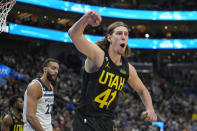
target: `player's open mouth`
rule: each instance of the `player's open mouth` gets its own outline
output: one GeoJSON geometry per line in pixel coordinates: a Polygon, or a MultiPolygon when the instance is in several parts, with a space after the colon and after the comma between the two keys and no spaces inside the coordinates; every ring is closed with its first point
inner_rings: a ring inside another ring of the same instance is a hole
{"type": "Polygon", "coordinates": [[[125,44],[123,43],[119,45],[123,48],[125,47],[125,44]]]}
{"type": "Polygon", "coordinates": [[[52,77],[56,78],[58,76],[56,75],[52,75],[52,77]]]}

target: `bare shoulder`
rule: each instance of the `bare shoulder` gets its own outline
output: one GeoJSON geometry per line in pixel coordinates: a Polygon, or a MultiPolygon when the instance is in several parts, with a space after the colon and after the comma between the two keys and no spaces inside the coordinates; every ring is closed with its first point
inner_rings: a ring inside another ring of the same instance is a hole
{"type": "Polygon", "coordinates": [[[95,45],[99,48],[98,49],[95,53],[95,58],[93,59],[88,58],[91,62],[95,64],[95,67],[96,65],[99,69],[102,65],[104,60],[105,52],[97,45],[95,45]]]}
{"type": "Polygon", "coordinates": [[[134,66],[129,63],[129,74],[135,72],[136,72],[136,70],[134,66]]]}
{"type": "Polygon", "coordinates": [[[3,124],[7,126],[8,126],[12,125],[13,121],[11,116],[9,115],[11,114],[7,114],[4,118],[3,120],[3,124]]]}
{"type": "Polygon", "coordinates": [[[88,56],[85,62],[85,70],[88,72],[95,72],[96,71],[102,66],[104,59],[105,54],[103,50],[97,55],[96,54],[96,58],[94,59],[90,59],[88,56]]]}
{"type": "Polygon", "coordinates": [[[130,64],[129,65],[129,76],[128,83],[130,86],[131,87],[136,91],[139,93],[141,93],[144,89],[145,87],[142,82],[138,75],[136,70],[135,67],[130,64]]]}
{"type": "Polygon", "coordinates": [[[33,81],[28,85],[27,90],[27,92],[28,96],[39,97],[41,97],[42,93],[42,88],[39,82],[37,81],[33,81]]]}
{"type": "Polygon", "coordinates": [[[131,81],[136,82],[138,78],[138,75],[134,66],[130,64],[129,65],[129,77],[128,82],[133,82],[131,81]]]}

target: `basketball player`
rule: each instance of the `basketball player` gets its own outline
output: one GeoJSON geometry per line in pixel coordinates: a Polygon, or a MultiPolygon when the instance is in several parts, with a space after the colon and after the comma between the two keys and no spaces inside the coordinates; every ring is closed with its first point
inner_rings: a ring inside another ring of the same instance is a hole
{"type": "Polygon", "coordinates": [[[43,65],[43,72],[44,72],[41,78],[34,79],[28,86],[25,92],[24,99],[23,117],[24,119],[24,131],[51,131],[53,130],[51,122],[51,111],[53,106],[54,100],[54,95],[53,88],[55,85],[56,80],[59,70],[59,62],[55,59],[51,58],[47,58],[49,59],[46,59],[43,65]]]}
{"type": "Polygon", "coordinates": [[[96,44],[93,44],[84,37],[83,32],[87,25],[95,26],[99,26],[102,20],[101,16],[95,11],[90,11],[84,15],[69,29],[68,33],[74,44],[78,50],[87,56],[84,67],[83,82],[82,92],[78,109],[76,110],[76,114],[74,119],[73,126],[74,131],[110,131],[115,130],[113,121],[114,115],[114,111],[117,103],[119,92],[121,92],[126,82],[138,93],[142,101],[145,106],[146,110],[143,114],[146,120],[152,122],[156,121],[157,117],[154,110],[151,97],[148,91],[138,76],[134,67],[130,64],[127,61],[124,57],[129,54],[128,42],[128,38],[129,34],[127,25],[122,22],[116,22],[110,25],[107,30],[107,33],[104,39],[96,44]]]}
{"type": "Polygon", "coordinates": [[[22,113],[23,109],[23,97],[21,96],[16,96],[18,95],[11,97],[11,99],[9,101],[9,105],[11,108],[11,110],[9,114],[8,114],[4,117],[1,129],[1,131],[23,131],[24,124],[23,121],[22,113]]]}

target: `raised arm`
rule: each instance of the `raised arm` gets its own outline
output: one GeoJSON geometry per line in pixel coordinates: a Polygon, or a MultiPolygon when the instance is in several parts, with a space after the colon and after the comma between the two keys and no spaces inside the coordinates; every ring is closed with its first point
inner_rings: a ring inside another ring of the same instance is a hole
{"type": "Polygon", "coordinates": [[[95,44],[93,44],[85,38],[83,34],[84,30],[88,24],[94,27],[97,26],[99,26],[102,20],[100,15],[95,11],[91,11],[83,15],[68,31],[68,33],[71,39],[78,50],[85,55],[92,61],[99,65],[100,58],[104,58],[104,52],[95,44]]]}
{"type": "Polygon", "coordinates": [[[2,123],[1,130],[2,131],[10,131],[10,128],[13,122],[13,121],[10,115],[9,114],[5,116],[2,123]]]}
{"type": "Polygon", "coordinates": [[[27,109],[26,116],[27,120],[30,124],[32,127],[33,128],[37,131],[44,131],[44,130],[41,125],[36,116],[37,103],[39,98],[41,97],[42,93],[41,87],[40,87],[39,83],[35,83],[37,82],[34,83],[29,85],[28,89],[27,90],[27,109]]]}
{"type": "Polygon", "coordinates": [[[129,77],[128,82],[131,87],[137,92],[140,97],[142,101],[145,106],[146,110],[147,111],[143,112],[143,116],[145,117],[147,121],[154,122],[157,120],[157,115],[156,115],[152,104],[152,100],[148,90],[147,89],[142,82],[138,76],[136,71],[134,67],[133,66],[129,64],[129,77]]]}

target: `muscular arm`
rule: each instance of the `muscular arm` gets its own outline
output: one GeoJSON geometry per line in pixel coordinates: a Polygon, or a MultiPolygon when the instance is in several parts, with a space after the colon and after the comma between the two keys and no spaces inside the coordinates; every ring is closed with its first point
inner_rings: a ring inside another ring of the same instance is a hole
{"type": "MultiPolygon", "coordinates": [[[[142,82],[138,76],[136,71],[134,67],[133,66],[129,64],[129,77],[128,82],[131,87],[137,92],[140,97],[142,101],[145,106],[145,107],[148,112],[149,113],[151,114],[149,118],[149,115],[148,118],[146,118],[148,121],[156,121],[157,118],[155,113],[154,110],[152,103],[152,100],[148,90],[147,89],[142,82]]],[[[144,114],[145,116],[145,118],[147,114],[144,114]]]]}
{"type": "Polygon", "coordinates": [[[10,131],[10,128],[13,122],[13,121],[10,115],[6,115],[3,120],[1,128],[1,131],[10,131]]]}
{"type": "Polygon", "coordinates": [[[84,30],[88,24],[92,25],[93,26],[97,26],[99,25],[101,21],[101,17],[100,16],[97,12],[93,11],[90,11],[79,19],[68,31],[68,33],[71,39],[78,50],[82,53],[87,56],[89,60],[96,64],[97,67],[101,66],[102,63],[104,58],[104,51],[101,49],[95,44],[93,44],[85,38],[83,34],[84,30]]]}
{"type": "Polygon", "coordinates": [[[27,92],[27,110],[26,117],[28,122],[29,122],[32,127],[33,128],[37,131],[44,131],[44,130],[41,125],[36,116],[37,103],[39,98],[41,97],[42,93],[41,87],[40,87],[39,83],[35,83],[37,82],[34,83],[29,85],[27,92]]]}

